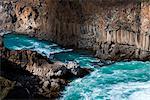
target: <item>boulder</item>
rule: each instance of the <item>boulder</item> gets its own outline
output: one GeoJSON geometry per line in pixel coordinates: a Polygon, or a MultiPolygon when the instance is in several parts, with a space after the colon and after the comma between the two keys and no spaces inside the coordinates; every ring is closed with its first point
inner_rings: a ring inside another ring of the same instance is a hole
{"type": "Polygon", "coordinates": [[[86,68],[81,68],[79,64],[76,62],[70,61],[66,64],[68,65],[66,66],[75,77],[82,77],[90,73],[91,70],[86,68]]]}

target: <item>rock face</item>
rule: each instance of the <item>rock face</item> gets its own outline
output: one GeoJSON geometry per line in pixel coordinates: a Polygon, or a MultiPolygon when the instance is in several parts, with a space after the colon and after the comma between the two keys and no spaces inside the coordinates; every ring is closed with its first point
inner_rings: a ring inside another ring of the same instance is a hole
{"type": "MultiPolygon", "coordinates": [[[[85,68],[81,68],[77,63],[73,62],[66,63],[58,62],[52,62],[46,57],[44,57],[36,52],[35,52],[28,50],[23,50],[13,51],[6,49],[8,48],[3,47],[2,37],[0,37],[0,51],[1,49],[0,56],[0,63],[1,67],[0,74],[0,84],[3,86],[2,82],[4,81],[5,83],[5,80],[1,79],[1,76],[10,79],[11,83],[14,83],[12,87],[7,91],[11,90],[13,90],[8,93],[5,89],[0,94],[2,94],[3,99],[6,95],[6,99],[13,98],[34,98],[34,99],[39,97],[43,99],[46,98],[55,98],[59,96],[60,96],[60,92],[64,87],[69,82],[71,78],[75,78],[82,77],[88,74],[91,71],[85,68]],[[20,97],[17,96],[17,93],[20,93],[20,97]],[[20,84],[19,86],[17,85],[20,84]]],[[[7,83],[6,86],[4,83],[4,87],[8,88],[7,83]]]]}
{"type": "Polygon", "coordinates": [[[97,56],[103,59],[115,59],[114,54],[114,49],[120,57],[125,57],[121,55],[126,55],[125,58],[133,58],[140,59],[144,59],[149,56],[150,48],[150,1],[148,0],[106,0],[108,1],[102,0],[4,0],[0,2],[0,28],[7,30],[12,30],[20,33],[27,34],[37,37],[41,39],[52,40],[62,45],[67,46],[71,46],[79,48],[91,49],[95,51],[97,56]],[[120,53],[126,49],[130,49],[129,52],[120,53]],[[135,53],[127,55],[130,51],[135,53]],[[141,57],[142,54],[147,55],[141,57]],[[120,48],[120,51],[116,50],[120,48]]]}
{"type": "Polygon", "coordinates": [[[22,68],[28,71],[34,75],[40,76],[41,77],[46,78],[48,79],[52,77],[61,78],[65,78],[67,79],[71,77],[82,77],[83,75],[78,74],[81,72],[85,72],[82,74],[88,74],[88,70],[80,67],[79,65],[74,62],[65,63],[59,62],[50,62],[48,58],[44,57],[36,52],[35,52],[28,50],[11,51],[10,51],[5,48],[0,51],[2,51],[1,56],[2,59],[6,59],[11,62],[13,62],[21,68],[22,68]]]}

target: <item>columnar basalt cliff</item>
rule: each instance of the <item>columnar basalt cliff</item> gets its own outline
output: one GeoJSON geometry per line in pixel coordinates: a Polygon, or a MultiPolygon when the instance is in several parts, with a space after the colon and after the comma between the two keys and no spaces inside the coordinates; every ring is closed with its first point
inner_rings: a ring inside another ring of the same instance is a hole
{"type": "Polygon", "coordinates": [[[96,56],[105,59],[130,59],[128,58],[135,59],[139,59],[143,60],[145,59],[150,60],[150,1],[148,0],[4,0],[0,2],[0,24],[1,22],[0,28],[6,30],[12,30],[20,33],[27,34],[37,37],[41,39],[51,40],[65,46],[72,46],[78,48],[92,49],[92,50],[96,51],[96,56]]]}

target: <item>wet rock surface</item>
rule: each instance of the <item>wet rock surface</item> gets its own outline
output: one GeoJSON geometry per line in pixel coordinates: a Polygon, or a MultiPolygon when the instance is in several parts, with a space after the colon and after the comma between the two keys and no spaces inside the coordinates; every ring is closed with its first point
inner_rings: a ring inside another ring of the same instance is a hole
{"type": "MultiPolygon", "coordinates": [[[[95,1],[93,0],[82,0],[84,1],[78,0],[38,0],[2,0],[0,3],[0,29],[7,30],[15,31],[21,34],[27,34],[31,36],[38,37],[39,39],[50,40],[54,41],[61,45],[66,46],[85,49],[89,49],[98,52],[95,54],[99,57],[104,59],[109,58],[112,58],[107,56],[114,56],[110,50],[112,49],[116,50],[115,52],[118,52],[115,48],[120,49],[120,51],[124,51],[120,47],[127,49],[131,49],[125,55],[128,55],[129,52],[136,52],[140,51],[139,57],[135,57],[142,60],[147,58],[145,56],[140,57],[142,53],[143,54],[149,56],[150,48],[150,12],[149,10],[150,4],[149,0],[106,0],[108,1],[100,0],[95,1]],[[114,48],[113,47],[109,50],[105,49],[111,44],[108,44],[113,42],[115,46],[114,48]],[[108,53],[99,53],[104,50],[108,53]]],[[[122,57],[124,54],[118,53],[118,56],[122,57]]],[[[138,53],[134,54],[138,56],[138,53]]]]}
{"type": "Polygon", "coordinates": [[[71,73],[75,76],[78,77],[82,77],[86,75],[87,74],[93,70],[87,68],[81,69],[81,68],[77,62],[69,61],[66,66],[68,70],[69,68],[70,72],[71,73]]]}
{"type": "Polygon", "coordinates": [[[112,43],[102,43],[99,48],[100,49],[96,52],[96,56],[97,56],[102,59],[115,61],[128,60],[136,60],[149,61],[150,59],[150,52],[148,51],[147,51],[141,49],[137,49],[136,46],[124,45],[112,43]]]}
{"type": "MultiPolygon", "coordinates": [[[[89,70],[82,68],[77,64],[73,62],[66,63],[58,62],[60,61],[55,62],[51,62],[47,57],[44,57],[36,52],[35,52],[28,50],[23,50],[13,51],[6,49],[8,48],[3,47],[2,36],[1,39],[0,37],[1,41],[0,47],[1,51],[0,55],[1,59],[0,60],[1,66],[1,70],[0,72],[1,76],[12,81],[11,84],[15,82],[12,88],[8,90],[8,92],[4,93],[4,91],[0,91],[5,94],[3,98],[9,99],[10,98],[36,98],[46,99],[47,98],[56,98],[60,96],[61,95],[60,91],[64,90],[63,89],[71,79],[79,77],[82,77],[88,74],[89,74],[90,70],[89,70]],[[17,94],[20,93],[20,95],[17,94]]],[[[9,87],[4,85],[4,86],[1,86],[6,88],[9,87]]]]}

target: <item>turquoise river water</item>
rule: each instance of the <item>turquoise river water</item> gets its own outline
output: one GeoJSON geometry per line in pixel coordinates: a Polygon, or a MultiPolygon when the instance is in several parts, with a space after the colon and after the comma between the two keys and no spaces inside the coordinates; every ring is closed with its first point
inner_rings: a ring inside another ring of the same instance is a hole
{"type": "Polygon", "coordinates": [[[64,62],[71,61],[75,61],[79,63],[82,67],[85,67],[94,69],[94,71],[85,77],[74,80],[66,87],[62,94],[61,100],[150,100],[150,61],[144,62],[139,61],[121,62],[117,62],[111,65],[100,67],[98,66],[100,62],[100,59],[96,58],[94,58],[91,54],[91,53],[83,51],[74,51],[71,49],[66,49],[52,42],[40,41],[35,38],[31,38],[26,36],[20,35],[13,35],[9,34],[4,36],[4,43],[5,47],[10,48],[8,49],[15,50],[28,49],[39,52],[39,53],[48,57],[51,57],[53,54],[53,59],[55,60],[59,60],[64,62]]]}

